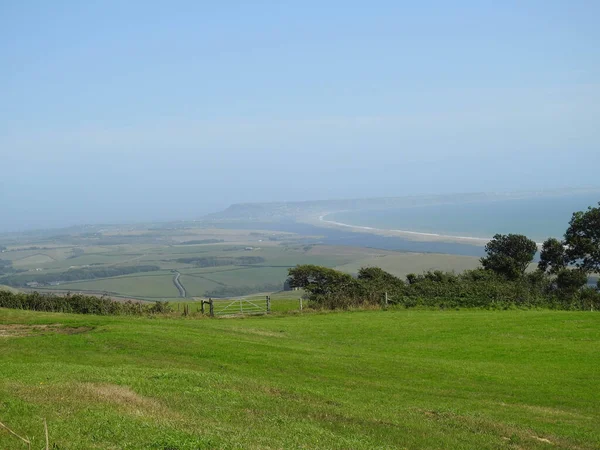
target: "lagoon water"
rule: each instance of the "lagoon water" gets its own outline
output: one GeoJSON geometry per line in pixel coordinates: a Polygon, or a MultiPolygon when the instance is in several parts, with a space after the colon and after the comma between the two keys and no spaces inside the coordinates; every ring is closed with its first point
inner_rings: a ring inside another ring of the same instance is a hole
{"type": "Polygon", "coordinates": [[[572,194],[550,197],[538,197],[480,202],[405,207],[382,210],[368,210],[341,212],[328,215],[327,220],[358,226],[365,226],[382,229],[444,234],[449,235],[488,238],[497,233],[505,234],[512,233],[524,234],[540,243],[548,237],[562,237],[574,212],[584,210],[589,206],[597,206],[600,199],[600,191],[597,192],[572,194]]]}

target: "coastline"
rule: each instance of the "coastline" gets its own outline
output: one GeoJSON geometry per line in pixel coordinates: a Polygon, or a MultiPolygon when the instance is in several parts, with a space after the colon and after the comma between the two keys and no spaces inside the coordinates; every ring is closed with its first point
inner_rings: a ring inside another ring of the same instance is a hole
{"type": "MultiPolygon", "coordinates": [[[[492,238],[488,238],[468,236],[460,236],[435,233],[393,229],[384,229],[372,227],[347,224],[326,219],[327,215],[335,214],[331,212],[319,216],[319,223],[337,227],[348,228],[358,232],[364,232],[387,236],[399,236],[421,241],[432,241],[458,243],[468,243],[472,245],[485,246],[492,238]]],[[[542,243],[535,243],[541,248],[542,243]]]]}

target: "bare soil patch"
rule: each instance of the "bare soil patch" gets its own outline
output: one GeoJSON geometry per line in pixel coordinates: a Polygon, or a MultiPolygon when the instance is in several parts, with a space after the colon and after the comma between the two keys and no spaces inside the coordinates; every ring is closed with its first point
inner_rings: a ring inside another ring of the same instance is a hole
{"type": "Polygon", "coordinates": [[[0,324],[0,338],[7,337],[15,337],[34,336],[50,334],[67,334],[67,335],[84,333],[92,330],[92,327],[66,327],[60,324],[35,325],[13,324],[0,324]]]}

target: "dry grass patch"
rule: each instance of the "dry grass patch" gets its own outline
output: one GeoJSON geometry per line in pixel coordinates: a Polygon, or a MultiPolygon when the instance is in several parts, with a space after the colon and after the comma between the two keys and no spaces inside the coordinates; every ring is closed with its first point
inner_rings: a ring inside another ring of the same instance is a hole
{"type": "Polygon", "coordinates": [[[165,415],[169,413],[168,408],[155,399],[150,397],[145,397],[137,393],[128,387],[109,383],[83,383],[76,386],[75,393],[78,397],[82,397],[91,402],[98,402],[111,404],[134,415],[152,416],[165,415]]]}
{"type": "Polygon", "coordinates": [[[432,420],[438,422],[440,427],[447,428],[449,432],[457,427],[468,429],[470,432],[478,434],[489,434],[498,436],[512,444],[506,448],[521,449],[523,444],[527,448],[538,448],[540,444],[546,444],[550,446],[558,446],[558,448],[585,449],[591,449],[592,447],[585,446],[581,447],[575,445],[571,442],[555,436],[541,437],[531,429],[521,428],[512,424],[498,422],[491,419],[480,416],[461,415],[448,411],[440,411],[424,410],[420,412],[425,416],[426,420],[432,420]]]}
{"type": "Polygon", "coordinates": [[[5,337],[14,337],[35,336],[51,334],[67,334],[65,335],[79,334],[91,331],[93,327],[70,327],[59,324],[37,325],[9,324],[0,324],[0,338],[5,337]]]}
{"type": "Polygon", "coordinates": [[[278,338],[285,337],[285,332],[277,332],[265,330],[249,328],[236,328],[232,330],[230,330],[236,333],[243,334],[262,336],[269,337],[276,337],[278,338]]]}
{"type": "Polygon", "coordinates": [[[57,385],[40,383],[40,385],[32,386],[21,384],[12,385],[12,391],[25,400],[35,404],[54,405],[58,408],[64,407],[69,410],[74,411],[81,407],[85,408],[91,405],[106,405],[115,409],[124,414],[132,416],[150,418],[157,422],[166,422],[182,420],[182,416],[155,398],[141,395],[127,386],[109,383],[99,383],[86,382],[82,383],[55,384],[57,385]]]}

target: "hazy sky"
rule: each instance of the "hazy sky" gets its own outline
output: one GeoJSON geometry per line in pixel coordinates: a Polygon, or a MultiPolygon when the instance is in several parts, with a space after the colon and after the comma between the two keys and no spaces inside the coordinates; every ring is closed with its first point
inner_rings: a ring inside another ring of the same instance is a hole
{"type": "Polygon", "coordinates": [[[600,7],[599,1],[356,1],[94,1],[0,0],[0,230],[66,225],[74,223],[193,218],[235,202],[293,200],[599,185],[600,141],[600,7]]]}

